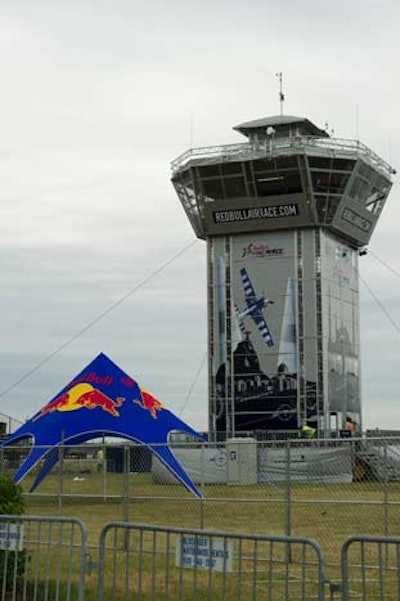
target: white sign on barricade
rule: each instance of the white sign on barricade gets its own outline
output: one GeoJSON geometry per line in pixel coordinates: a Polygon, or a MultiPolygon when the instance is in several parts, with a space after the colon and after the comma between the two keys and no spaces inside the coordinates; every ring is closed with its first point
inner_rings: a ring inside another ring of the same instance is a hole
{"type": "Polygon", "coordinates": [[[176,567],[197,568],[225,572],[232,572],[232,542],[224,538],[206,536],[202,537],[191,535],[182,535],[177,537],[176,546],[176,567]]]}
{"type": "Polygon", "coordinates": [[[21,551],[23,547],[23,524],[5,523],[0,523],[0,550],[21,551]]]}

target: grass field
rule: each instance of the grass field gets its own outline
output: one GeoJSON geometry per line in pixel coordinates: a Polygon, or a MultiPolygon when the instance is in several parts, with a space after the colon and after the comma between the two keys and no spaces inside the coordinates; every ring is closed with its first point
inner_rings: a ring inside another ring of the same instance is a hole
{"type": "MultiPolygon", "coordinates": [[[[107,474],[105,479],[103,474],[89,473],[81,480],[75,480],[73,476],[64,476],[61,482],[57,475],[47,477],[38,490],[38,494],[26,495],[26,514],[73,517],[80,518],[87,525],[90,543],[96,544],[102,527],[108,522],[118,520],[157,525],[273,535],[284,535],[288,534],[315,539],[323,549],[329,564],[340,564],[340,549],[345,539],[350,535],[359,534],[396,536],[400,534],[400,483],[381,483],[313,484],[293,484],[288,492],[286,486],[255,485],[242,486],[209,485],[202,488],[204,500],[197,500],[181,486],[154,484],[150,474],[107,474]]],[[[29,480],[24,481],[24,489],[29,490],[29,480]]]]}
{"type": "MultiPolygon", "coordinates": [[[[345,538],[355,534],[396,536],[400,534],[400,483],[364,482],[326,484],[291,484],[289,488],[284,483],[280,485],[260,484],[248,486],[206,485],[201,487],[203,499],[199,501],[181,485],[155,484],[150,473],[104,474],[91,470],[84,473],[62,473],[55,471],[46,478],[34,494],[27,494],[33,478],[29,476],[22,482],[26,503],[26,515],[78,518],[86,524],[88,536],[88,546],[92,559],[96,562],[100,533],[106,524],[116,521],[132,522],[142,524],[212,530],[222,532],[270,535],[291,535],[314,539],[324,551],[327,563],[326,574],[328,581],[340,582],[340,553],[345,538]]],[[[94,601],[96,597],[94,589],[97,577],[95,571],[87,576],[87,591],[84,601],[94,601]]],[[[366,558],[371,565],[370,577],[380,573],[372,568],[382,560],[374,551],[368,551],[366,558]]],[[[390,592],[383,599],[397,599],[390,583],[390,592]]],[[[386,582],[390,582],[392,570],[386,582]]]]}

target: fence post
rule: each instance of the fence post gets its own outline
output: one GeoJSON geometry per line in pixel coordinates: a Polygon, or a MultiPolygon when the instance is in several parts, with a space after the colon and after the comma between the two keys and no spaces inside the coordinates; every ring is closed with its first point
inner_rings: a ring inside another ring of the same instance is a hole
{"type": "Polygon", "coordinates": [[[64,467],[63,463],[64,451],[64,431],[62,431],[61,436],[61,443],[58,451],[59,455],[58,478],[58,510],[60,515],[62,512],[62,504],[63,482],[63,471],[64,467]]]}
{"type": "Polygon", "coordinates": [[[290,439],[286,439],[286,460],[285,464],[286,472],[286,479],[285,477],[286,484],[286,499],[285,510],[286,508],[285,517],[285,532],[286,536],[291,536],[291,480],[290,467],[291,449],[290,447],[291,443],[290,439]]]}
{"type": "Polygon", "coordinates": [[[102,468],[101,470],[103,483],[102,481],[103,487],[103,497],[104,503],[107,499],[107,452],[105,440],[105,435],[103,434],[102,440],[102,444],[101,448],[102,452],[102,468]]]}
{"type": "MultiPolygon", "coordinates": [[[[291,478],[290,469],[291,447],[291,440],[288,438],[286,441],[286,484],[285,523],[285,532],[286,536],[291,536],[291,478]]],[[[291,550],[290,545],[287,545],[286,550],[286,559],[289,564],[291,561],[291,550]]]]}
{"type": "MultiPolygon", "coordinates": [[[[384,463],[385,467],[384,472],[384,528],[385,536],[388,537],[389,535],[389,473],[388,456],[387,441],[385,438],[384,443],[384,463]]],[[[387,544],[385,547],[385,567],[387,568],[389,561],[388,552],[389,552],[387,544]]]]}
{"type": "Polygon", "coordinates": [[[202,443],[201,448],[201,473],[200,490],[202,497],[200,500],[200,529],[204,529],[204,489],[205,473],[204,475],[205,469],[205,443],[202,443]]]}
{"type": "Polygon", "coordinates": [[[388,483],[389,479],[388,468],[389,470],[388,461],[388,457],[387,440],[384,440],[384,528],[385,536],[389,536],[389,527],[388,518],[389,520],[388,512],[389,508],[388,501],[388,483]]]}
{"type": "Polygon", "coordinates": [[[123,477],[123,522],[129,522],[129,461],[129,447],[124,445],[123,460],[123,468],[124,472],[123,477]]]}

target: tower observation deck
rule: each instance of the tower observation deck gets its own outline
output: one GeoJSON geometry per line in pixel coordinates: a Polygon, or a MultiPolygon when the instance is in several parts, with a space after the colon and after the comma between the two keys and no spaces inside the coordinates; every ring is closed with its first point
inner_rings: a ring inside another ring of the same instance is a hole
{"type": "Polygon", "coordinates": [[[358,260],[360,252],[368,244],[390,191],[393,168],[360,141],[335,139],[305,118],[281,115],[243,123],[233,128],[248,138],[246,143],[190,149],[172,162],[172,182],[196,236],[207,241],[208,283],[209,429],[211,438],[231,437],[239,433],[272,430],[294,430],[306,424],[316,427],[320,436],[344,428],[348,417],[361,429],[358,260]]]}

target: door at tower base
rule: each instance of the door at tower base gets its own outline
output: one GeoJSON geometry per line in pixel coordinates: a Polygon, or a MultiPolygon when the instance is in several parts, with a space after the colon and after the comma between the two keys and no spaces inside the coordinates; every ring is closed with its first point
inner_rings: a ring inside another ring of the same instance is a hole
{"type": "Polygon", "coordinates": [[[215,238],[210,242],[214,291],[212,305],[210,345],[213,375],[213,391],[212,422],[217,432],[230,432],[264,430],[290,430],[299,428],[299,399],[302,390],[308,419],[315,418],[315,368],[299,379],[297,321],[297,272],[295,256],[296,232],[259,233],[215,238]]]}

